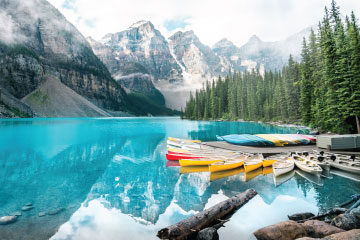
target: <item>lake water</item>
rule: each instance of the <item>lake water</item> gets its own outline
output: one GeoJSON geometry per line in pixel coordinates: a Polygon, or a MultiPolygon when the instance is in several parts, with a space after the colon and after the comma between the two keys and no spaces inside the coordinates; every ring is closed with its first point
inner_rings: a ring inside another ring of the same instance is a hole
{"type": "Polygon", "coordinates": [[[166,140],[168,136],[206,140],[215,140],[215,134],[222,135],[234,133],[295,133],[296,129],[276,127],[264,124],[235,122],[206,122],[181,120],[177,118],[123,118],[101,119],[52,119],[0,120],[0,217],[18,211],[28,203],[32,203],[34,208],[21,214],[17,222],[9,225],[0,225],[0,239],[128,239],[156,239],[157,230],[181,220],[249,188],[255,188],[259,194],[236,213],[230,221],[219,232],[221,239],[253,239],[252,232],[261,227],[287,219],[288,214],[306,211],[317,212],[348,200],[351,195],[360,192],[360,183],[334,175],[320,180],[307,179],[298,174],[276,188],[272,174],[267,174],[261,170],[247,175],[241,172],[229,172],[215,178],[205,172],[180,174],[179,167],[166,167],[166,140]],[[39,212],[50,213],[45,216],[39,217],[39,212]]]}

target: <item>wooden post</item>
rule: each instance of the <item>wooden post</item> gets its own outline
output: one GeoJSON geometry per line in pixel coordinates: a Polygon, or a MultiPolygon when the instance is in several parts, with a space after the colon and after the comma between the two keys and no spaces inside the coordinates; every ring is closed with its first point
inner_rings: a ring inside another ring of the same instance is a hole
{"type": "Polygon", "coordinates": [[[212,207],[206,210],[168,227],[164,228],[159,231],[157,235],[160,239],[179,240],[188,239],[201,230],[205,228],[214,226],[214,225],[224,221],[222,218],[232,213],[245,204],[255,196],[257,195],[256,189],[249,189],[229,199],[219,203],[212,207]]]}

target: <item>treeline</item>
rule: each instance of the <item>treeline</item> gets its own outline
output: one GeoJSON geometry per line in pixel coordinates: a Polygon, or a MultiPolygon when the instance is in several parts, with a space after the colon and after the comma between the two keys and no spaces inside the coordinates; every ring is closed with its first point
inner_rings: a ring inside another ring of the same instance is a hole
{"type": "Polygon", "coordinates": [[[197,91],[192,95],[186,105],[184,117],[190,119],[220,119],[233,120],[237,119],[270,121],[299,122],[313,127],[317,127],[324,131],[330,131],[340,133],[348,133],[360,128],[359,124],[360,108],[360,34],[357,20],[353,11],[350,17],[346,16],[343,22],[340,16],[339,8],[333,0],[330,11],[326,7],[323,20],[319,23],[317,34],[312,30],[308,40],[304,39],[300,63],[295,62],[291,55],[287,65],[279,72],[266,71],[263,77],[258,72],[229,74],[226,78],[206,83],[203,89],[197,91]]]}

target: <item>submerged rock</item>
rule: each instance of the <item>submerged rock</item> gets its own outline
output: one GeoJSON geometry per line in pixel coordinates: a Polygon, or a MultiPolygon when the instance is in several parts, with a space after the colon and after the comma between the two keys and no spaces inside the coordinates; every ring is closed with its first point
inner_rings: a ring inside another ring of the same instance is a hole
{"type": "Polygon", "coordinates": [[[46,216],[47,215],[46,212],[39,212],[38,215],[40,217],[46,216]]]}
{"type": "Polygon", "coordinates": [[[341,214],[336,217],[331,221],[331,225],[333,225],[337,227],[345,230],[349,230],[357,228],[360,228],[360,220],[355,214],[349,213],[344,213],[346,214],[341,214]]]}
{"type": "Polygon", "coordinates": [[[55,215],[65,210],[65,208],[56,208],[58,209],[54,209],[47,212],[49,213],[46,214],[51,215],[55,215]]]}
{"type": "Polygon", "coordinates": [[[301,213],[290,215],[288,216],[289,220],[299,221],[300,220],[304,220],[309,218],[315,216],[314,214],[309,212],[304,212],[306,213],[301,213]]]}
{"type": "Polygon", "coordinates": [[[22,216],[22,213],[18,211],[16,212],[14,212],[9,215],[11,216],[22,216]]]}
{"type": "Polygon", "coordinates": [[[331,225],[322,221],[316,220],[310,220],[305,222],[302,225],[304,228],[307,234],[307,236],[311,237],[320,238],[333,234],[341,232],[343,232],[345,231],[337,227],[331,225]]]}
{"type": "Polygon", "coordinates": [[[30,203],[25,204],[25,206],[32,206],[33,204],[29,202],[30,203]]]}
{"type": "Polygon", "coordinates": [[[201,230],[197,235],[197,236],[196,240],[219,240],[219,236],[217,230],[215,228],[211,227],[201,230]]]}
{"type": "Polygon", "coordinates": [[[325,240],[359,240],[360,238],[360,229],[354,229],[349,231],[333,234],[328,236],[323,239],[325,240]]]}
{"type": "Polygon", "coordinates": [[[10,224],[16,222],[17,218],[17,216],[4,216],[0,218],[0,225],[5,225],[10,224]]]}
{"type": "Polygon", "coordinates": [[[25,206],[20,209],[23,211],[28,211],[34,208],[31,206],[25,206]]]}
{"type": "Polygon", "coordinates": [[[290,220],[290,221],[281,222],[276,224],[265,227],[260,229],[253,233],[258,240],[282,240],[295,239],[307,236],[306,233],[305,228],[300,224],[294,221],[290,220]]]}

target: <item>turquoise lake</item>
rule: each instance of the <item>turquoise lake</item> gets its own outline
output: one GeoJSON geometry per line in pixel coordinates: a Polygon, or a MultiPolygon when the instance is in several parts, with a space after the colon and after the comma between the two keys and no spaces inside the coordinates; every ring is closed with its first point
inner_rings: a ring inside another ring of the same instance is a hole
{"type": "Polygon", "coordinates": [[[252,233],[259,228],[287,219],[287,215],[304,211],[316,213],[348,200],[352,194],[360,193],[360,183],[356,181],[333,174],[319,181],[295,172],[291,179],[276,187],[272,173],[256,172],[251,176],[240,173],[210,181],[210,174],[206,172],[184,174],[180,174],[179,167],[167,167],[165,155],[167,151],[166,139],[170,136],[174,137],[198,139],[205,141],[215,140],[215,134],[222,135],[237,133],[295,133],[299,129],[277,127],[264,124],[241,122],[213,122],[180,120],[179,118],[115,118],[103,119],[90,118],[86,119],[50,119],[0,120],[0,217],[18,211],[28,203],[32,203],[34,208],[23,213],[14,224],[0,225],[0,239],[89,239],[93,240],[114,239],[157,239],[156,234],[158,230],[181,220],[249,188],[255,188],[259,194],[235,214],[225,228],[219,229],[220,239],[254,239],[252,233]],[[53,213],[39,218],[39,212],[49,213],[53,213]]]}

